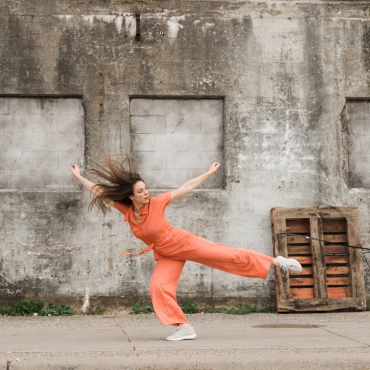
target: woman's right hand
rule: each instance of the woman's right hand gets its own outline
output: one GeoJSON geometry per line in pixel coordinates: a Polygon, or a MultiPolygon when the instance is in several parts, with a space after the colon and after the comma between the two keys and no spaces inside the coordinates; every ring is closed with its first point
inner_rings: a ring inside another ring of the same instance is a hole
{"type": "Polygon", "coordinates": [[[74,177],[80,176],[81,174],[80,167],[79,169],[78,165],[74,164],[72,165],[71,165],[70,169],[74,177]]]}

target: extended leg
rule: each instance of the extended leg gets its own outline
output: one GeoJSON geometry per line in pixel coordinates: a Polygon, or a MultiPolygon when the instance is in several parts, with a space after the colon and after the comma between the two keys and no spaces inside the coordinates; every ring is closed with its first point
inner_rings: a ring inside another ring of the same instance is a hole
{"type": "Polygon", "coordinates": [[[232,247],[226,245],[214,243],[191,233],[182,247],[175,250],[170,253],[166,254],[165,258],[172,259],[188,260],[199,263],[240,276],[265,279],[273,262],[277,263],[274,258],[252,250],[232,247]]]}
{"type": "Polygon", "coordinates": [[[156,265],[150,281],[149,291],[151,296],[154,310],[163,325],[172,325],[177,326],[181,323],[188,323],[182,310],[177,303],[176,296],[176,290],[182,269],[185,263],[185,260],[178,261],[163,259],[159,259],[156,265]]]}

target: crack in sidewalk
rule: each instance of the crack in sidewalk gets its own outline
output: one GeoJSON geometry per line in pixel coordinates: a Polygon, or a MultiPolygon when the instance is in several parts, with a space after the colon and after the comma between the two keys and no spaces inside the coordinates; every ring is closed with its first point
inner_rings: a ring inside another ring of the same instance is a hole
{"type": "Polygon", "coordinates": [[[139,355],[135,347],[135,346],[132,342],[128,335],[124,329],[124,328],[117,324],[117,326],[119,326],[125,335],[126,335],[127,339],[133,348],[134,351],[137,357],[139,355]]]}
{"type": "Polygon", "coordinates": [[[308,323],[306,324],[316,328],[326,331],[330,333],[341,337],[355,342],[361,344],[363,346],[370,348],[370,345],[363,343],[359,341],[345,336],[331,331],[320,326],[308,323]]]}

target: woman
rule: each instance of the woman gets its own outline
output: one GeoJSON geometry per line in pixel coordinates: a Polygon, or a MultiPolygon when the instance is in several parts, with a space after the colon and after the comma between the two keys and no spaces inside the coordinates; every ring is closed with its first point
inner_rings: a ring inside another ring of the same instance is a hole
{"type": "Polygon", "coordinates": [[[165,217],[165,208],[171,203],[190,192],[219,170],[220,164],[216,162],[212,164],[207,172],[186,182],[182,186],[175,190],[163,193],[155,197],[150,197],[148,189],[139,174],[135,173],[132,162],[126,154],[122,161],[114,160],[103,151],[106,165],[95,164],[99,167],[88,171],[108,181],[108,183],[100,183],[95,184],[82,177],[78,166],[74,163],[70,168],[74,177],[92,193],[94,197],[89,206],[89,211],[95,204],[105,215],[107,211],[107,204],[116,208],[125,215],[124,222],[128,221],[134,235],[150,247],[137,254],[131,253],[121,253],[121,255],[130,254],[138,255],[149,252],[153,248],[154,258],[157,262],[151,278],[149,290],[155,312],[163,325],[172,325],[178,327],[174,334],[165,339],[174,340],[192,339],[196,337],[194,329],[188,322],[183,312],[176,301],[176,290],[182,269],[187,259],[202,264],[224,271],[241,276],[265,279],[271,265],[279,267],[285,271],[290,270],[297,273],[301,272],[302,268],[298,261],[280,256],[275,258],[250,250],[242,248],[235,248],[215,243],[199,237],[187,231],[172,227],[165,217]]]}

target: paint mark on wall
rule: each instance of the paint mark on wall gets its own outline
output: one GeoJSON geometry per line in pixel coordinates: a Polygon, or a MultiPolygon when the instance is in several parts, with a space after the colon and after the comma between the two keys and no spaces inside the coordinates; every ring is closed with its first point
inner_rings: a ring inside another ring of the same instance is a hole
{"type": "Polygon", "coordinates": [[[174,16],[169,18],[169,20],[167,20],[168,29],[168,33],[169,37],[173,39],[177,38],[179,30],[183,28],[183,25],[182,25],[178,23],[180,20],[184,21],[185,19],[185,15],[181,16],[174,16]]]}
{"type": "MultiPolygon", "coordinates": [[[[108,24],[115,23],[117,31],[120,33],[123,27],[124,22],[126,31],[128,37],[132,37],[136,36],[136,22],[135,17],[133,13],[129,13],[117,12],[116,14],[104,15],[82,15],[83,20],[88,23],[92,26],[95,21],[103,22],[108,24]]],[[[183,28],[183,25],[178,22],[185,20],[185,15],[179,16],[173,16],[168,19],[168,13],[170,13],[166,10],[162,13],[145,14],[144,18],[156,18],[166,20],[167,18],[168,34],[170,39],[174,39],[177,38],[179,30],[183,28]]],[[[54,15],[61,20],[69,20],[74,17],[71,15],[54,15]]]]}
{"type": "Polygon", "coordinates": [[[201,28],[203,32],[205,32],[209,29],[214,27],[214,23],[204,23],[206,24],[201,27],[201,28]]]}
{"type": "MultiPolygon", "coordinates": [[[[108,15],[83,15],[82,18],[85,22],[89,23],[92,27],[95,21],[103,22],[108,24],[115,23],[117,31],[120,33],[122,31],[123,23],[125,23],[127,35],[131,37],[136,36],[136,25],[134,16],[130,13],[125,13],[119,12],[118,14],[108,15]]],[[[58,15],[57,17],[60,19],[70,19],[71,16],[58,15]]]]}
{"type": "Polygon", "coordinates": [[[90,304],[90,291],[88,285],[85,289],[85,294],[84,303],[81,309],[82,312],[85,312],[87,308],[90,304]]]}
{"type": "Polygon", "coordinates": [[[68,21],[69,20],[73,18],[73,15],[56,15],[54,16],[62,20],[64,19],[68,21]]]}
{"type": "Polygon", "coordinates": [[[92,26],[94,22],[94,15],[90,15],[92,16],[84,16],[82,17],[84,21],[89,22],[92,26]]]}
{"type": "Polygon", "coordinates": [[[116,15],[95,15],[96,19],[99,21],[101,21],[107,23],[113,23],[117,17],[116,15]]]}
{"type": "Polygon", "coordinates": [[[127,16],[129,17],[125,17],[125,24],[127,36],[131,37],[136,36],[136,24],[135,17],[133,16],[127,16]]]}
{"type": "Polygon", "coordinates": [[[122,16],[118,16],[115,20],[116,27],[119,33],[121,32],[122,28],[123,21],[123,17],[122,16]]]}

